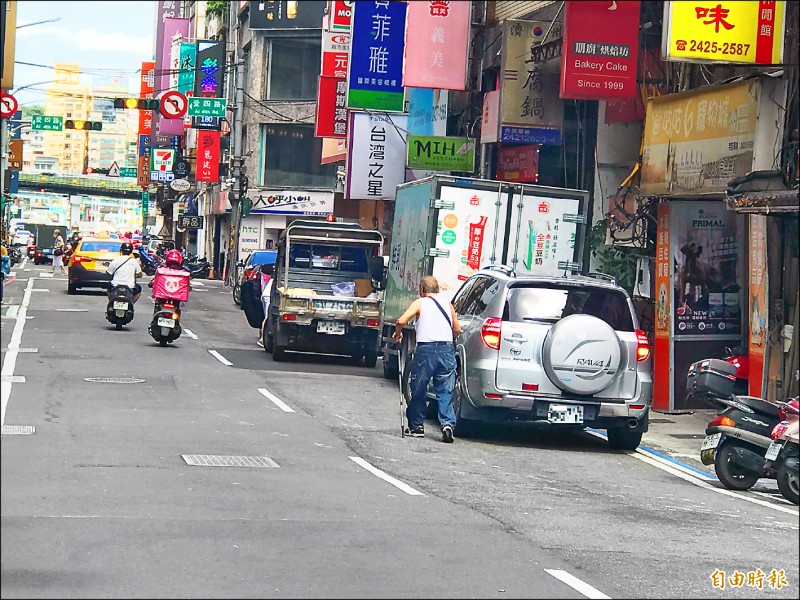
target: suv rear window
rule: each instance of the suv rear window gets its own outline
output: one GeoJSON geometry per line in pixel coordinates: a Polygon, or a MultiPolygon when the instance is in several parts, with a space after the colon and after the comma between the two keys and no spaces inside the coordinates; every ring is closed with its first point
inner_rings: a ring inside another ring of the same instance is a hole
{"type": "Polygon", "coordinates": [[[609,289],[563,286],[522,286],[509,288],[502,320],[520,322],[541,322],[554,323],[564,317],[574,314],[587,314],[600,318],[617,331],[630,332],[634,330],[630,309],[624,294],[609,289]]]}

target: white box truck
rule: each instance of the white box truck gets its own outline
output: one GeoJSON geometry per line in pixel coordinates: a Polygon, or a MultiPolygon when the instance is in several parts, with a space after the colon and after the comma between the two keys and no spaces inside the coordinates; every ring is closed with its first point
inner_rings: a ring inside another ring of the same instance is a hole
{"type": "Polygon", "coordinates": [[[394,379],[415,345],[414,329],[408,325],[400,345],[391,340],[396,321],[418,294],[419,282],[424,275],[436,276],[443,293],[454,296],[463,282],[474,272],[489,265],[507,265],[520,274],[562,274],[580,270],[587,219],[585,214],[588,198],[587,191],[438,175],[400,185],[397,189],[384,309],[384,323],[381,343],[384,377],[394,379]]]}

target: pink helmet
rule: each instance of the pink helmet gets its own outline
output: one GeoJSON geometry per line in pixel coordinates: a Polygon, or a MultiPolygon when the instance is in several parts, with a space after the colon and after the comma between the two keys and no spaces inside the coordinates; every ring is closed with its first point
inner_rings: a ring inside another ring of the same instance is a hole
{"type": "Polygon", "coordinates": [[[165,257],[165,261],[167,264],[167,266],[174,265],[179,268],[184,258],[179,250],[174,249],[167,252],[165,257]]]}

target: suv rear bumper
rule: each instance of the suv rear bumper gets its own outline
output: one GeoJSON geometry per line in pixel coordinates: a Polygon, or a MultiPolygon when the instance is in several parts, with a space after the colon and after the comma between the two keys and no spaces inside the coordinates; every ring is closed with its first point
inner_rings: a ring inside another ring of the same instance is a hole
{"type": "MultiPolygon", "coordinates": [[[[553,423],[547,420],[547,406],[552,402],[541,402],[541,406],[537,406],[537,410],[525,410],[500,407],[462,410],[462,417],[487,422],[498,422],[502,423],[517,422],[523,422],[532,427],[544,429],[580,429],[588,427],[597,429],[626,428],[634,432],[647,432],[649,428],[649,408],[638,411],[627,411],[629,415],[607,414],[601,406],[599,411],[587,411],[584,415],[594,415],[580,423],[553,423]]],[[[590,406],[590,403],[576,403],[584,405],[585,409],[590,406]]],[[[551,404],[569,404],[558,401],[551,404]]],[[[620,408],[625,408],[623,404],[620,408]]]]}

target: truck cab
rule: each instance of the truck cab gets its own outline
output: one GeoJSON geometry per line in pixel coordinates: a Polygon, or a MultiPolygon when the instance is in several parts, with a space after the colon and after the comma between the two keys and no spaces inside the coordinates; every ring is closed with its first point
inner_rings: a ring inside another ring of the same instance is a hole
{"type": "Polygon", "coordinates": [[[286,360],[288,350],[322,353],[347,354],[355,361],[374,368],[379,353],[383,311],[382,291],[385,287],[384,261],[380,254],[383,244],[383,236],[379,231],[362,229],[358,224],[306,221],[294,221],[280,234],[264,334],[264,345],[276,361],[286,360]]]}

